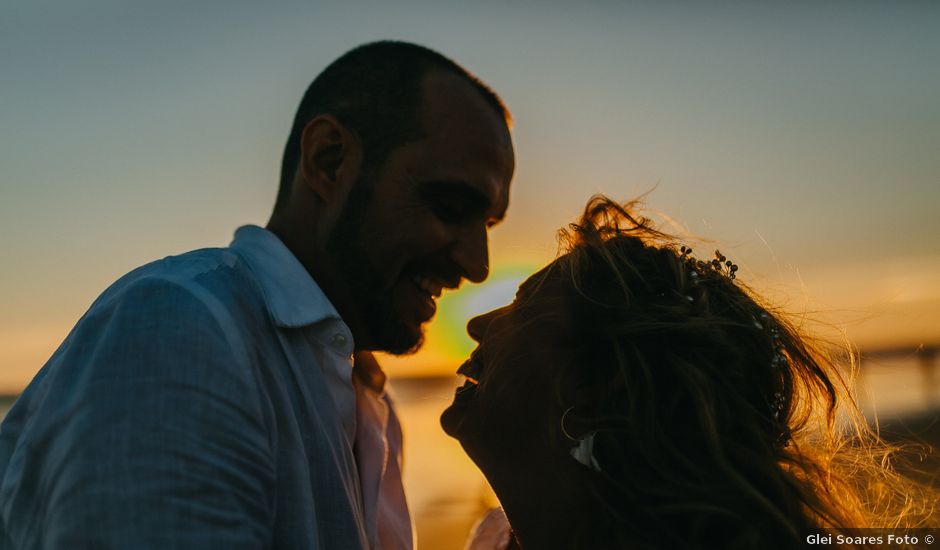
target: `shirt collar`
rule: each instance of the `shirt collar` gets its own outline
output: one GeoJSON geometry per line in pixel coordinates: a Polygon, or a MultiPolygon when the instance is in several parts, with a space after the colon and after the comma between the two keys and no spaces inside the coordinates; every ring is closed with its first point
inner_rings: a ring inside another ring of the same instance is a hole
{"type": "Polygon", "coordinates": [[[259,283],[267,309],[277,325],[283,328],[295,328],[310,325],[326,319],[342,319],[321,289],[299,261],[275,234],[268,230],[254,225],[246,225],[237,229],[230,248],[243,258],[259,283]]]}

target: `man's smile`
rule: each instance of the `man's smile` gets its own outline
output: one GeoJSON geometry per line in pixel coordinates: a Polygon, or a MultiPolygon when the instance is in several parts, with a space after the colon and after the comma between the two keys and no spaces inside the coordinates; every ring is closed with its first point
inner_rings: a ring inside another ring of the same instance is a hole
{"type": "Polygon", "coordinates": [[[449,284],[434,276],[416,275],[409,278],[404,278],[399,282],[405,293],[405,302],[408,308],[417,312],[414,321],[422,323],[432,318],[437,308],[436,301],[441,295],[445,288],[453,288],[454,285],[449,284]]]}
{"type": "Polygon", "coordinates": [[[428,277],[415,276],[412,281],[421,289],[427,293],[429,297],[435,300],[440,296],[443,290],[447,285],[439,280],[428,277]]]}

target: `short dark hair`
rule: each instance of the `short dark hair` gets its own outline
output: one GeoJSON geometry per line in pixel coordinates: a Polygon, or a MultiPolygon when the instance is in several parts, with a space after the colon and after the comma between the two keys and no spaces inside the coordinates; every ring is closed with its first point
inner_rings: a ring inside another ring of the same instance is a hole
{"type": "Polygon", "coordinates": [[[339,57],[318,75],[309,86],[299,105],[283,155],[280,186],[275,206],[275,212],[289,201],[293,178],[299,162],[301,135],[308,122],[322,114],[330,114],[359,136],[363,143],[364,165],[378,167],[393,149],[422,135],[420,116],[423,103],[421,85],[426,74],[438,71],[459,76],[473,85],[487,103],[509,125],[512,117],[500,98],[483,82],[453,61],[433,50],[414,44],[396,41],[378,41],[359,46],[339,57]]]}

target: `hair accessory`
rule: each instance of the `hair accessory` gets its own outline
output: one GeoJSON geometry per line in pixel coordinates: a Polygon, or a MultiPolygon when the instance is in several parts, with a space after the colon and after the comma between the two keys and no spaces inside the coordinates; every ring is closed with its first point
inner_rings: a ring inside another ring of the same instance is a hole
{"type": "MultiPolygon", "coordinates": [[[[778,431],[777,444],[784,448],[789,442],[790,438],[789,428],[786,418],[787,399],[781,391],[775,391],[769,406],[772,421],[776,426],[778,431]]],[[[771,339],[771,345],[774,352],[770,365],[771,369],[775,371],[786,367],[788,363],[780,337],[780,329],[775,325],[771,325],[772,321],[769,315],[765,312],[761,312],[760,317],[762,322],[755,320],[755,326],[762,329],[766,326],[770,326],[769,332],[771,339]]]]}
{"type": "MultiPolygon", "coordinates": [[[[680,249],[679,259],[684,262],[689,271],[688,276],[692,286],[698,286],[701,281],[714,276],[721,276],[726,277],[730,280],[735,280],[738,267],[718,250],[714,251],[714,259],[708,262],[696,259],[692,254],[692,248],[682,245],[680,249]]],[[[788,362],[780,337],[780,330],[767,312],[760,312],[760,319],[753,319],[754,327],[759,330],[764,330],[769,334],[773,353],[770,363],[770,367],[775,373],[787,366],[788,362]]],[[[776,391],[769,403],[769,415],[777,430],[777,441],[778,445],[785,447],[790,439],[790,433],[786,418],[787,402],[786,396],[780,391],[776,391]]],[[[685,299],[693,303],[694,297],[686,294],[685,299]]]]}
{"type": "Polygon", "coordinates": [[[738,266],[724,256],[719,250],[715,249],[715,258],[709,262],[696,259],[692,254],[692,248],[683,245],[680,249],[680,260],[684,261],[689,268],[689,275],[693,285],[697,285],[702,276],[706,276],[712,273],[725,276],[732,280],[736,279],[736,273],[738,270],[738,266]]]}
{"type": "Polygon", "coordinates": [[[567,439],[577,442],[578,445],[570,449],[570,453],[573,458],[580,463],[596,472],[600,472],[601,469],[593,453],[594,439],[596,435],[597,431],[592,431],[581,438],[576,438],[571,435],[566,428],[565,424],[565,420],[568,414],[575,408],[572,406],[565,410],[561,418],[561,430],[567,439]]]}
{"type": "Polygon", "coordinates": [[[771,406],[771,410],[773,411],[773,416],[774,420],[780,420],[780,415],[784,409],[785,399],[781,392],[775,392],[773,402],[771,406]]]}
{"type": "MultiPolygon", "coordinates": [[[[698,274],[693,268],[695,261],[691,255],[692,253],[692,249],[683,245],[680,249],[680,258],[689,268],[689,277],[694,287],[699,283],[698,274]]],[[[689,301],[693,301],[692,296],[685,296],[689,301]]]]}

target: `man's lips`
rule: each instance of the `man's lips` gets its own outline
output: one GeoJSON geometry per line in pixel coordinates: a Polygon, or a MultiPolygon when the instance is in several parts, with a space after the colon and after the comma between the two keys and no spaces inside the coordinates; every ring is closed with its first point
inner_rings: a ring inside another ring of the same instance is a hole
{"type": "Polygon", "coordinates": [[[435,299],[439,297],[445,287],[451,287],[447,283],[435,278],[423,276],[413,276],[413,282],[422,290],[435,299]]]}
{"type": "Polygon", "coordinates": [[[415,277],[409,281],[403,283],[406,290],[406,307],[413,308],[416,313],[416,321],[421,322],[429,320],[436,313],[436,299],[440,294],[440,290],[435,288],[427,279],[422,279],[415,277]]]}
{"type": "Polygon", "coordinates": [[[417,305],[419,320],[424,321],[430,319],[436,311],[436,299],[440,297],[444,288],[457,288],[459,280],[457,284],[432,276],[416,275],[411,278],[412,288],[416,296],[417,305]]]}

